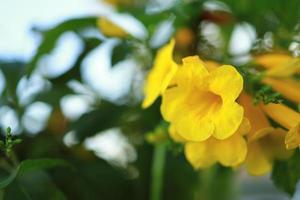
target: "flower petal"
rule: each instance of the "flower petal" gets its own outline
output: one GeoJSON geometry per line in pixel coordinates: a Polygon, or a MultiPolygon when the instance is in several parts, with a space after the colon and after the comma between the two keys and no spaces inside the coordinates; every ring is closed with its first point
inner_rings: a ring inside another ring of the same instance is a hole
{"type": "Polygon", "coordinates": [[[241,106],[235,102],[233,102],[233,103],[225,105],[223,105],[219,112],[215,113],[214,112],[213,118],[214,116],[215,129],[213,135],[215,138],[220,139],[225,139],[229,137],[235,133],[239,127],[243,119],[244,112],[242,106],[241,106]]]}
{"type": "Polygon", "coordinates": [[[266,105],[262,104],[260,104],[261,107],[268,116],[281,125],[287,129],[290,129],[296,126],[300,121],[300,113],[299,113],[288,107],[282,104],[278,104],[270,103],[266,105]]]}
{"type": "Polygon", "coordinates": [[[210,73],[208,81],[209,81],[209,89],[216,94],[221,96],[223,101],[223,103],[231,102],[235,101],[241,92],[243,87],[243,79],[241,75],[239,73],[234,67],[228,65],[224,65],[214,70],[210,73]]]}
{"type": "Polygon", "coordinates": [[[195,143],[191,142],[186,144],[184,150],[185,156],[189,163],[196,169],[209,167],[215,163],[216,161],[213,154],[212,153],[211,148],[208,142],[206,141],[202,142],[199,142],[195,143]]]}
{"type": "Polygon", "coordinates": [[[286,131],[280,128],[275,128],[274,131],[265,138],[263,139],[264,141],[264,143],[262,144],[266,150],[264,151],[270,151],[274,159],[284,160],[290,158],[293,153],[293,151],[289,150],[287,150],[284,143],[286,134],[287,134],[286,131]]]}
{"type": "Polygon", "coordinates": [[[205,116],[200,118],[199,117],[196,112],[188,112],[184,111],[181,114],[180,112],[176,113],[177,117],[174,122],[175,127],[179,135],[188,141],[198,142],[203,141],[210,137],[212,134],[215,128],[213,123],[211,119],[205,116]]]}
{"type": "Polygon", "coordinates": [[[171,40],[171,42],[165,46],[161,48],[158,52],[154,62],[153,69],[149,72],[144,89],[145,98],[143,102],[142,107],[145,108],[149,107],[156,99],[159,95],[165,91],[176,72],[178,68],[177,64],[173,61],[172,57],[173,49],[175,44],[174,40],[171,40]]]}
{"type": "Polygon", "coordinates": [[[265,174],[270,171],[271,171],[272,167],[272,160],[264,153],[259,144],[260,143],[255,142],[251,142],[248,146],[248,152],[246,160],[246,166],[247,170],[251,175],[255,175],[257,176],[265,174]]]}
{"type": "Polygon", "coordinates": [[[252,101],[251,97],[244,92],[243,91],[239,97],[238,102],[243,106],[244,110],[245,117],[249,120],[251,125],[251,129],[248,136],[248,140],[251,141],[256,140],[273,131],[273,129],[269,123],[268,119],[267,118],[259,106],[255,106],[252,101]]]}
{"type": "Polygon", "coordinates": [[[289,130],[285,138],[285,143],[286,147],[288,150],[293,149],[299,147],[300,147],[300,123],[298,123],[298,124],[289,130]]]}
{"type": "Polygon", "coordinates": [[[169,131],[168,129],[169,134],[173,141],[174,140],[175,142],[182,143],[187,141],[177,133],[177,130],[176,130],[174,125],[172,123],[169,127],[169,131]]]}
{"type": "Polygon", "coordinates": [[[272,88],[280,93],[285,97],[288,99],[297,103],[300,104],[300,85],[299,81],[294,80],[290,79],[278,79],[265,77],[262,81],[266,84],[270,85],[272,88]]]}
{"type": "Polygon", "coordinates": [[[296,58],[292,58],[286,63],[277,67],[270,69],[269,68],[266,72],[266,75],[272,77],[278,77],[280,78],[287,77],[291,76],[297,72],[299,72],[300,66],[300,59],[296,58]]]}
{"type": "Polygon", "coordinates": [[[168,89],[163,93],[162,98],[162,103],[160,108],[162,116],[167,121],[175,120],[174,119],[176,116],[176,111],[177,113],[180,106],[181,105],[182,105],[185,98],[185,91],[180,87],[175,87],[168,89]]]}
{"type": "Polygon", "coordinates": [[[221,140],[213,139],[213,144],[211,145],[211,149],[214,150],[216,158],[222,165],[227,166],[236,166],[243,162],[245,160],[247,152],[247,145],[245,140],[242,135],[238,134],[234,134],[234,135],[224,140],[221,140]]]}
{"type": "Polygon", "coordinates": [[[260,65],[266,68],[275,68],[279,66],[283,65],[289,61],[292,57],[286,54],[281,54],[275,53],[273,54],[266,54],[255,57],[255,62],[260,65]]]}

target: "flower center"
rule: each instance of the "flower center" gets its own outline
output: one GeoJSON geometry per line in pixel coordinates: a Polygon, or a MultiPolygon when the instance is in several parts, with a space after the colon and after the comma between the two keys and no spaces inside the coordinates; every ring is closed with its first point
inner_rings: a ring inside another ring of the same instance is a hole
{"type": "Polygon", "coordinates": [[[202,117],[206,116],[219,111],[222,106],[223,102],[222,103],[222,98],[218,95],[210,91],[200,91],[196,89],[193,89],[188,96],[186,101],[187,105],[191,110],[196,112],[197,116],[202,117]]]}

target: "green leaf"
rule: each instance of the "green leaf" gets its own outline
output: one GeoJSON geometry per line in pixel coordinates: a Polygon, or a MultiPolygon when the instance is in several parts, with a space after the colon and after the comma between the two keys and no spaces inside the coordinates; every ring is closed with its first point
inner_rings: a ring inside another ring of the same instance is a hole
{"type": "Polygon", "coordinates": [[[15,180],[18,175],[22,175],[32,171],[43,170],[55,167],[62,166],[66,167],[70,167],[70,164],[67,162],[63,160],[59,159],[49,159],[43,158],[45,159],[31,159],[23,161],[18,165],[8,177],[1,181],[0,182],[0,190],[6,187],[15,180]]]}
{"type": "Polygon", "coordinates": [[[287,161],[277,161],[274,165],[272,173],[272,179],[275,185],[279,188],[291,195],[295,192],[296,185],[298,181],[300,178],[300,154],[298,149],[293,156],[287,161]]]}
{"type": "Polygon", "coordinates": [[[38,61],[42,55],[46,54],[52,51],[56,44],[56,42],[62,34],[68,31],[72,31],[77,33],[84,29],[88,28],[89,27],[95,27],[96,25],[96,17],[88,17],[86,18],[81,18],[71,19],[59,24],[55,27],[44,32],[43,33],[43,39],[35,55],[32,59],[27,66],[26,72],[30,75],[34,70],[36,66],[38,61]]]}

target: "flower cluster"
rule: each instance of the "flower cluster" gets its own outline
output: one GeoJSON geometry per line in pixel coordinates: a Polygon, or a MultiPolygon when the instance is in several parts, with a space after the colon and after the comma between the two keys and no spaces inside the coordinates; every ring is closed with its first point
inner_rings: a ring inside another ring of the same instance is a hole
{"type": "MultiPolygon", "coordinates": [[[[170,137],[175,141],[183,144],[185,157],[195,169],[208,167],[218,162],[225,166],[236,168],[244,164],[250,174],[261,175],[270,171],[275,160],[287,159],[293,154],[292,149],[300,146],[300,114],[284,104],[271,103],[267,104],[262,103],[254,104],[251,96],[243,87],[243,78],[236,68],[230,65],[220,65],[212,61],[203,61],[197,56],[183,57],[181,65],[175,63],[172,56],[175,43],[172,39],[169,43],[158,51],[152,70],[149,72],[144,89],[145,97],[143,104],[143,108],[149,107],[157,97],[162,96],[161,113],[164,119],[170,123],[169,130],[170,137]],[[277,124],[270,125],[270,119],[277,124]]],[[[264,68],[262,83],[268,85],[281,94],[287,99],[296,103],[300,103],[300,83],[293,79],[292,75],[300,72],[300,66],[299,59],[284,55],[268,54],[254,58],[256,65],[264,68]]]]}

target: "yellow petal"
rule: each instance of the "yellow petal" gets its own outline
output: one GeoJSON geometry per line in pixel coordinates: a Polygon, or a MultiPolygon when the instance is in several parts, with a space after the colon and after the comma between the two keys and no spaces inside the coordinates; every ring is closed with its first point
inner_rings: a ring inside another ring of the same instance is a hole
{"type": "Polygon", "coordinates": [[[286,54],[283,54],[276,53],[272,54],[266,54],[259,56],[255,57],[255,62],[260,65],[266,68],[275,68],[279,66],[283,65],[288,62],[292,57],[286,54]]]}
{"type": "Polygon", "coordinates": [[[205,66],[209,72],[210,72],[216,69],[221,66],[220,64],[214,61],[210,60],[206,60],[205,62],[205,66]]]}
{"type": "Polygon", "coordinates": [[[235,134],[244,135],[248,134],[251,129],[251,125],[249,120],[247,119],[249,118],[244,117],[241,124],[240,125],[238,129],[235,133],[235,134]]]}
{"type": "Polygon", "coordinates": [[[209,75],[209,74],[202,60],[197,56],[192,56],[184,58],[183,59],[183,65],[180,69],[176,75],[178,82],[177,84],[183,87],[187,87],[188,88],[193,83],[202,84],[205,79],[203,78],[209,75]]]}
{"type": "Polygon", "coordinates": [[[223,105],[219,112],[214,114],[213,117],[214,117],[215,129],[213,135],[215,138],[220,139],[225,139],[234,134],[237,130],[239,127],[243,119],[244,113],[242,106],[241,106],[235,102],[233,102],[233,103],[225,105],[223,105]]]}
{"type": "Polygon", "coordinates": [[[169,134],[172,139],[176,142],[181,143],[186,142],[186,140],[178,134],[173,124],[172,123],[169,127],[169,134]]]}
{"type": "Polygon", "coordinates": [[[288,77],[296,73],[297,72],[299,72],[300,66],[300,59],[296,58],[292,58],[286,63],[274,68],[270,69],[266,71],[266,75],[272,77],[277,77],[281,78],[284,77],[288,77]]]}
{"type": "Polygon", "coordinates": [[[172,56],[173,51],[175,43],[174,40],[171,40],[170,43],[163,47],[159,50],[155,59],[154,64],[152,69],[149,73],[145,84],[144,90],[145,98],[143,102],[142,107],[145,108],[149,107],[156,99],[157,97],[165,91],[176,72],[178,68],[175,62],[173,61],[172,56]]]}
{"type": "Polygon", "coordinates": [[[252,101],[252,99],[249,95],[244,92],[242,92],[238,100],[239,103],[243,106],[244,110],[245,118],[246,116],[251,125],[251,129],[248,136],[248,140],[251,141],[256,140],[270,133],[273,129],[268,121],[267,117],[265,115],[259,106],[255,106],[252,101]]]}
{"type": "Polygon", "coordinates": [[[161,112],[162,115],[165,120],[168,121],[174,120],[176,116],[176,112],[178,112],[178,108],[183,104],[185,97],[185,91],[180,87],[174,87],[169,89],[168,89],[163,93],[162,98],[162,103],[160,108],[161,112]]]}
{"type": "Polygon", "coordinates": [[[269,154],[275,159],[284,160],[290,158],[293,153],[293,151],[287,150],[285,146],[285,137],[287,133],[286,131],[280,128],[277,128],[273,130],[271,134],[270,134],[261,141],[261,145],[265,148],[265,151],[269,151],[270,152],[269,154]]]}
{"type": "Polygon", "coordinates": [[[129,34],[120,27],[105,17],[100,17],[97,22],[98,26],[100,30],[104,35],[114,37],[118,37],[122,38],[127,36],[129,34]]]}
{"type": "Polygon", "coordinates": [[[210,73],[209,80],[209,85],[210,91],[214,92],[214,93],[219,95],[222,97],[223,103],[231,102],[236,100],[236,99],[239,95],[240,94],[243,87],[243,79],[242,77],[234,67],[228,65],[224,65],[214,70],[210,73]]]}
{"type": "Polygon", "coordinates": [[[265,154],[261,148],[261,147],[258,142],[253,142],[248,144],[248,152],[246,160],[246,167],[248,172],[252,175],[257,175],[255,176],[263,175],[271,171],[272,167],[272,160],[265,154]]]}
{"type": "Polygon", "coordinates": [[[222,140],[212,139],[211,146],[211,150],[215,151],[216,160],[218,160],[222,165],[227,166],[236,166],[243,162],[245,160],[247,152],[247,145],[245,140],[242,135],[238,134],[234,134],[234,135],[224,140],[222,140]]]}
{"type": "Polygon", "coordinates": [[[266,77],[263,80],[264,83],[269,85],[275,90],[280,93],[286,98],[299,104],[300,104],[300,82],[295,80],[289,79],[278,79],[266,77]]]}
{"type": "Polygon", "coordinates": [[[278,104],[270,103],[266,105],[262,104],[260,104],[262,109],[263,109],[266,114],[275,121],[287,129],[290,129],[296,126],[300,121],[300,114],[297,112],[286,106],[282,104],[278,104]]]}
{"type": "Polygon", "coordinates": [[[208,142],[204,141],[205,142],[200,142],[194,143],[192,142],[185,144],[185,146],[184,150],[185,156],[189,163],[196,169],[209,167],[215,163],[216,161],[214,157],[212,149],[208,142]]]}
{"type": "Polygon", "coordinates": [[[213,123],[210,118],[206,116],[199,118],[196,113],[192,112],[182,112],[182,114],[178,112],[177,115],[179,116],[175,119],[174,123],[175,127],[178,132],[178,134],[186,140],[189,141],[194,141],[196,142],[205,140],[211,136],[215,128],[213,123]]]}
{"type": "Polygon", "coordinates": [[[290,150],[290,149],[294,149],[295,148],[300,147],[300,123],[298,123],[298,124],[289,130],[285,138],[285,140],[286,148],[290,150]]]}

